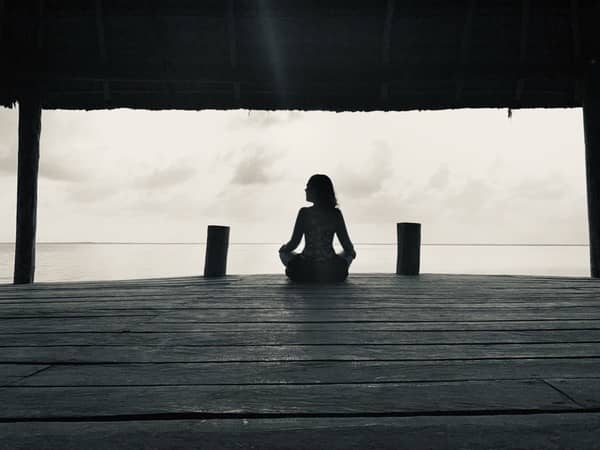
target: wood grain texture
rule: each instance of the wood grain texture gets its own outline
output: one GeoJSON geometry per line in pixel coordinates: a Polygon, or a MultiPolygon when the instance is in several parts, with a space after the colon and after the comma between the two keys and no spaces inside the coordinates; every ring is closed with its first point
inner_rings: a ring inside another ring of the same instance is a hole
{"type": "Polygon", "coordinates": [[[583,408],[540,381],[510,381],[441,382],[437,383],[300,385],[218,386],[70,387],[26,387],[16,386],[0,392],[0,399],[4,407],[0,412],[0,418],[60,418],[92,416],[110,418],[124,415],[187,414],[209,415],[214,413],[237,415],[317,415],[388,414],[433,412],[520,411],[582,410],[583,408]]]}
{"type": "Polygon", "coordinates": [[[141,420],[102,422],[40,422],[0,423],[0,449],[25,450],[42,447],[80,450],[83,441],[87,450],[166,448],[197,448],[200,442],[203,448],[246,450],[262,448],[295,449],[314,449],[317,442],[321,448],[336,450],[360,450],[371,448],[387,450],[433,448],[456,449],[474,449],[491,448],[500,450],[525,449],[543,449],[558,448],[597,449],[597,431],[600,425],[600,414],[557,414],[471,416],[346,418],[225,419],[221,420],[141,420]]]}
{"type": "MultiPolygon", "coordinates": [[[[62,442],[59,433],[23,421],[36,420],[119,421],[126,436],[139,435],[138,420],[168,418],[176,430],[188,418],[199,424],[209,417],[216,433],[223,438],[229,418],[282,417],[292,420],[310,416],[323,422],[323,431],[334,433],[333,417],[371,416],[371,424],[378,427],[392,416],[450,416],[436,419],[448,424],[457,415],[491,415],[509,418],[514,413],[552,416],[551,424],[559,429],[576,414],[584,424],[596,423],[600,399],[600,285],[597,280],[574,278],[447,275],[398,276],[389,274],[352,275],[345,284],[315,286],[290,284],[283,275],[230,276],[213,280],[196,277],[115,282],[35,283],[29,286],[0,285],[0,421],[13,421],[24,434],[26,429],[62,442]]],[[[514,422],[497,421],[496,426],[508,435],[521,428],[514,422]]],[[[263,443],[277,432],[277,426],[260,435],[263,443]]],[[[590,448],[583,432],[580,448],[590,448]]],[[[64,427],[82,438],[87,433],[64,427]]],[[[480,448],[492,442],[482,435],[480,448]]],[[[11,432],[10,443],[20,432],[11,432]]]]}
{"type": "Polygon", "coordinates": [[[600,358],[580,359],[576,358],[558,359],[543,359],[483,360],[437,361],[321,361],[249,362],[136,364],[132,363],[83,365],[77,364],[55,365],[32,377],[22,379],[19,384],[25,386],[106,386],[185,385],[305,384],[388,383],[442,381],[525,380],[547,377],[555,379],[585,379],[597,377],[600,372],[600,358]]]}

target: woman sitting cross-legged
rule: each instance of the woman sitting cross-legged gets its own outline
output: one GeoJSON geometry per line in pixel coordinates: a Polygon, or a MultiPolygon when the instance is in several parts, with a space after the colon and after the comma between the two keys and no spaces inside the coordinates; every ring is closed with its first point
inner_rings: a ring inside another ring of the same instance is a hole
{"type": "Polygon", "coordinates": [[[309,180],[306,187],[306,201],[314,203],[313,207],[304,207],[299,210],[291,239],[279,249],[280,259],[286,267],[286,274],[291,280],[301,282],[326,282],[343,281],[347,278],[349,265],[357,255],[348,234],[342,213],[337,207],[337,202],[332,182],[326,175],[317,174],[312,176],[309,180]],[[336,233],[344,251],[340,254],[336,254],[332,244],[336,233]],[[301,254],[294,251],[305,235],[305,247],[301,254]]]}

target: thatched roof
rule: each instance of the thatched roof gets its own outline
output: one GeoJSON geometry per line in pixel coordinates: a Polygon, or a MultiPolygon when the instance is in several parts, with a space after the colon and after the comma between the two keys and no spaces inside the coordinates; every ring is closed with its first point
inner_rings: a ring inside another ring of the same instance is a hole
{"type": "Polygon", "coordinates": [[[471,107],[571,107],[581,105],[581,81],[586,66],[598,53],[598,0],[201,0],[0,0],[0,46],[2,53],[0,104],[11,105],[25,92],[39,88],[45,108],[91,109],[121,107],[153,109],[221,109],[242,108],[265,109],[396,110],[471,107]]]}

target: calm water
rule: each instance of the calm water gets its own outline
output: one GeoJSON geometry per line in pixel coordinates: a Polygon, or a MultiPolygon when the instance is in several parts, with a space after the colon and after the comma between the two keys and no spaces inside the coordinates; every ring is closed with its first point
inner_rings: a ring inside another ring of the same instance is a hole
{"type": "MultiPolygon", "coordinates": [[[[37,245],[36,281],[70,281],[123,279],[199,275],[203,273],[205,244],[41,244],[37,245]]],[[[515,274],[565,276],[589,276],[589,251],[587,246],[448,246],[424,245],[421,251],[421,273],[515,274]]],[[[280,244],[232,244],[229,251],[228,264],[228,274],[265,273],[284,273],[277,252],[280,244]]],[[[358,256],[351,268],[351,273],[393,273],[395,269],[396,245],[356,244],[358,256]]],[[[14,251],[14,244],[0,244],[0,283],[12,282],[14,251]]]]}

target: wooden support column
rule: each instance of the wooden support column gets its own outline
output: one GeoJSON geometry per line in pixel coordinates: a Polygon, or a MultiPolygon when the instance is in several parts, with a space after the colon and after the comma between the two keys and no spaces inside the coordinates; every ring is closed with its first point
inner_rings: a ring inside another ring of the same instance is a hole
{"type": "Polygon", "coordinates": [[[399,275],[418,275],[420,270],[420,257],[421,235],[421,223],[397,223],[397,264],[396,273],[399,275]]]}
{"type": "Polygon", "coordinates": [[[226,226],[209,225],[207,231],[206,249],[205,258],[204,277],[220,277],[226,275],[227,256],[229,241],[230,227],[226,226]]]}
{"type": "Polygon", "coordinates": [[[39,96],[32,95],[21,99],[19,103],[19,138],[18,161],[17,200],[17,221],[15,255],[14,272],[14,284],[30,283],[34,282],[36,233],[37,188],[39,157],[39,143],[41,127],[41,105],[39,96]]]}
{"type": "Polygon", "coordinates": [[[595,278],[600,278],[600,62],[592,63],[586,75],[584,92],[583,107],[585,142],[586,177],[590,252],[591,276],[595,278]]]}

